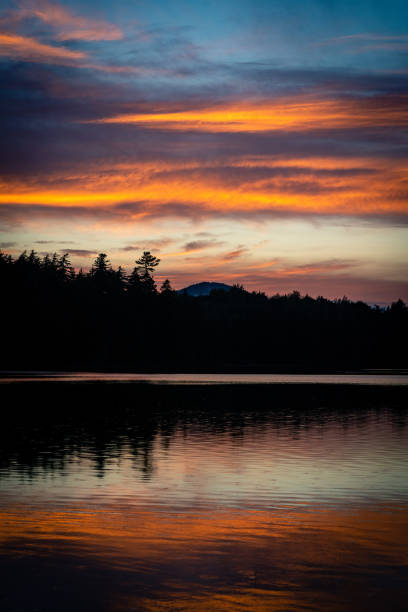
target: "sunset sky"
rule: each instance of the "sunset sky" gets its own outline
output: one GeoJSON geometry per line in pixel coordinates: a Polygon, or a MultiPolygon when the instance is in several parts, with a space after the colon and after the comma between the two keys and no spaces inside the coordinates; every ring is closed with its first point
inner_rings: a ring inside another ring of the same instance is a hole
{"type": "Polygon", "coordinates": [[[408,300],[407,232],[408,210],[408,7],[406,0],[264,0],[122,0],[115,2],[104,0],[2,0],[0,13],[1,129],[0,249],[15,255],[31,247],[40,252],[68,252],[75,267],[88,268],[99,251],[107,252],[113,264],[131,268],[142,250],[150,250],[162,260],[156,279],[169,278],[176,289],[201,280],[242,284],[246,289],[285,293],[296,289],[313,296],[344,297],[385,305],[399,298],[408,300]]]}

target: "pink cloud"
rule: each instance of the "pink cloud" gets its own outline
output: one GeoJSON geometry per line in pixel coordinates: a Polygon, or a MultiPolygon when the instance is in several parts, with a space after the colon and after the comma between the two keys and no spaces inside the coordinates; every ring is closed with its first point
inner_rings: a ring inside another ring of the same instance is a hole
{"type": "Polygon", "coordinates": [[[84,52],[71,50],[64,47],[59,47],[42,43],[33,38],[10,33],[6,34],[2,33],[0,36],[0,56],[4,56],[15,59],[20,59],[35,62],[47,62],[57,64],[66,64],[81,60],[87,56],[84,52]]]}
{"type": "Polygon", "coordinates": [[[90,41],[105,40],[116,40],[124,38],[121,30],[118,26],[109,23],[102,19],[92,19],[75,15],[66,8],[56,3],[52,3],[45,0],[27,0],[20,2],[17,16],[21,19],[30,18],[34,17],[53,27],[57,30],[57,40],[86,40],[90,41]]]}

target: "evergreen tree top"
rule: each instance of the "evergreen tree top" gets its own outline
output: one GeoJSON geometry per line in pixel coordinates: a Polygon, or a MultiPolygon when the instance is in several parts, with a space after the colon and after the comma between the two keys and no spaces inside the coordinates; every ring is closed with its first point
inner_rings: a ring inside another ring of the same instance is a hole
{"type": "Polygon", "coordinates": [[[142,257],[135,262],[139,269],[143,270],[145,274],[148,273],[153,272],[155,268],[159,265],[160,259],[152,255],[150,251],[144,251],[142,257]]]}

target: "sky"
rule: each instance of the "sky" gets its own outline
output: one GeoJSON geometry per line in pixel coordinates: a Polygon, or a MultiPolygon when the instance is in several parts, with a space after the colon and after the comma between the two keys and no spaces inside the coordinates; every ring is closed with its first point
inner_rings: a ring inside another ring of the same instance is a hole
{"type": "Polygon", "coordinates": [[[169,278],[176,289],[202,280],[241,284],[248,290],[263,290],[269,295],[299,290],[302,294],[367,301],[383,305],[401,298],[408,301],[408,3],[397,0],[233,0],[143,0],[99,1],[2,0],[0,12],[1,147],[0,154],[0,249],[14,255],[31,248],[40,253],[69,253],[74,267],[88,269],[99,252],[106,252],[114,266],[121,265],[130,270],[144,249],[161,258],[155,280],[169,278]]]}

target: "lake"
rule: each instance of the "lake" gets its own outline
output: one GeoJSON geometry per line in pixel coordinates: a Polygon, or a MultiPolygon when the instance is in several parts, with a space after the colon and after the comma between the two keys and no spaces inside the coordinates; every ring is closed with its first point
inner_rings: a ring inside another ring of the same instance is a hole
{"type": "Polygon", "coordinates": [[[0,383],[47,381],[60,382],[122,382],[126,383],[133,382],[157,384],[195,385],[202,384],[209,385],[222,384],[291,384],[329,384],[342,385],[346,384],[359,385],[379,385],[383,386],[398,385],[408,385],[408,372],[404,371],[397,373],[393,370],[385,371],[381,370],[375,373],[325,374],[257,374],[179,373],[162,374],[152,373],[106,373],[84,372],[28,372],[20,373],[14,372],[0,373],[0,383]]]}
{"type": "Polygon", "coordinates": [[[5,375],[1,384],[2,414],[0,469],[0,607],[3,612],[170,610],[345,611],[405,611],[408,594],[408,421],[406,376],[373,374],[357,378],[287,378],[282,375],[262,375],[260,379],[222,375],[177,375],[151,376],[147,385],[145,375],[41,375],[5,375]]]}

